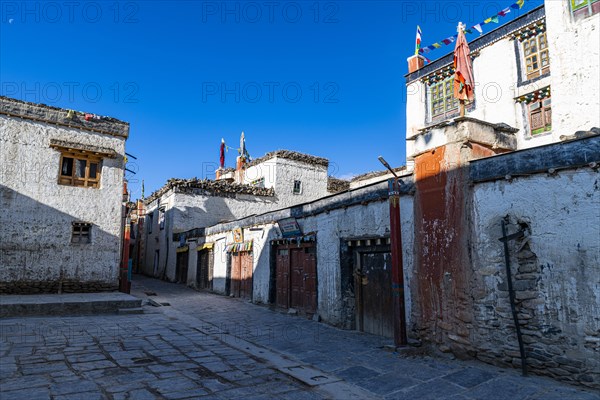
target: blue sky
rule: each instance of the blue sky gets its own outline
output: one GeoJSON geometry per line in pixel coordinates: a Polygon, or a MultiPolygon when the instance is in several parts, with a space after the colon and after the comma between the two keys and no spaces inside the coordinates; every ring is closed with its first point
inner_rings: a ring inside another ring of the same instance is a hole
{"type": "MultiPolygon", "coordinates": [[[[405,110],[404,75],[407,71],[406,58],[413,54],[416,24],[421,26],[424,47],[454,34],[459,20],[471,26],[509,6],[513,1],[257,1],[82,1],[74,2],[38,2],[4,1],[0,4],[0,95],[110,116],[130,122],[131,130],[126,150],[139,158],[128,165],[138,174],[128,174],[134,198],[140,195],[141,179],[145,180],[146,196],[170,178],[212,177],[218,161],[221,137],[230,145],[237,148],[241,131],[245,132],[248,150],[253,158],[275,149],[288,149],[330,158],[332,176],[346,177],[382,168],[376,157],[382,154],[394,167],[405,164],[405,110]]],[[[528,0],[524,8],[500,19],[500,25],[541,4],[543,0],[528,0]]],[[[453,50],[451,45],[426,54],[432,61],[453,50]]],[[[236,150],[228,151],[226,165],[234,166],[236,150]]],[[[484,34],[499,25],[484,25],[484,34]]]]}

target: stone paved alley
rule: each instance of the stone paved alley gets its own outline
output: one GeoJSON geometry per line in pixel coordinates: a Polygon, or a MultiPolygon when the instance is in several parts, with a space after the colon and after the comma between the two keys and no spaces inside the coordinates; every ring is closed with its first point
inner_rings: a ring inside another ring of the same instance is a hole
{"type": "Polygon", "coordinates": [[[480,363],[436,359],[418,354],[398,354],[384,350],[389,341],[376,336],[341,330],[300,317],[280,313],[235,299],[192,290],[184,286],[136,276],[132,293],[142,298],[169,304],[158,307],[146,304],[144,314],[3,319],[0,325],[0,399],[150,399],[154,398],[273,399],[370,398],[411,399],[600,399],[599,394],[541,377],[522,378],[516,370],[501,369],[480,363]]]}

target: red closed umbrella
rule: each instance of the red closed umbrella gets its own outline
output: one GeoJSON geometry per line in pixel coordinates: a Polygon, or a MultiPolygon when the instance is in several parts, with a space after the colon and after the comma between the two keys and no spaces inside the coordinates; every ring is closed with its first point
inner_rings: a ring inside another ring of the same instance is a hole
{"type": "Polygon", "coordinates": [[[460,115],[464,117],[464,106],[465,100],[473,101],[474,97],[473,89],[474,85],[472,65],[470,54],[470,50],[464,34],[464,25],[459,22],[458,35],[454,55],[454,66],[455,70],[454,81],[454,97],[460,101],[460,115]]]}

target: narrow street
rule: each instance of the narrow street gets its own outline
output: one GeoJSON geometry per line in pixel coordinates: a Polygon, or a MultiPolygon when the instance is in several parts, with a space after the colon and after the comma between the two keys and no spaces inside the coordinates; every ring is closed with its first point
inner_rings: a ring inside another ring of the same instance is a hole
{"type": "Polygon", "coordinates": [[[415,353],[397,354],[383,349],[389,341],[376,336],[341,330],[301,317],[284,314],[236,299],[193,290],[184,286],[135,276],[132,294],[162,306],[145,305],[143,314],[69,317],[17,318],[4,319],[0,324],[0,399],[146,399],[159,398],[266,399],[375,398],[410,399],[600,399],[597,394],[541,377],[522,378],[516,370],[501,369],[480,363],[436,359],[415,353]]]}

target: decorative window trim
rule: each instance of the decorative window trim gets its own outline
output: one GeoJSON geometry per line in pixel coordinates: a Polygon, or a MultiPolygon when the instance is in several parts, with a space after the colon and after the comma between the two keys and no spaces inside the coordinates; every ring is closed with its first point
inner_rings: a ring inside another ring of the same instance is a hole
{"type": "Polygon", "coordinates": [[[525,107],[527,118],[529,137],[536,137],[549,132],[552,130],[551,92],[550,85],[546,87],[531,93],[521,96],[515,100],[520,103],[525,107]],[[537,118],[541,118],[542,125],[534,129],[533,118],[535,113],[537,118]]]}
{"type": "Polygon", "coordinates": [[[99,188],[100,184],[102,168],[102,158],[77,151],[61,151],[57,183],[61,185],[74,186],[78,187],[99,188]]]}
{"type": "Polygon", "coordinates": [[[535,79],[550,73],[550,59],[547,35],[545,30],[537,30],[536,33],[530,34],[526,34],[520,42],[520,50],[522,55],[523,65],[523,69],[522,73],[526,81],[535,79]]]}

